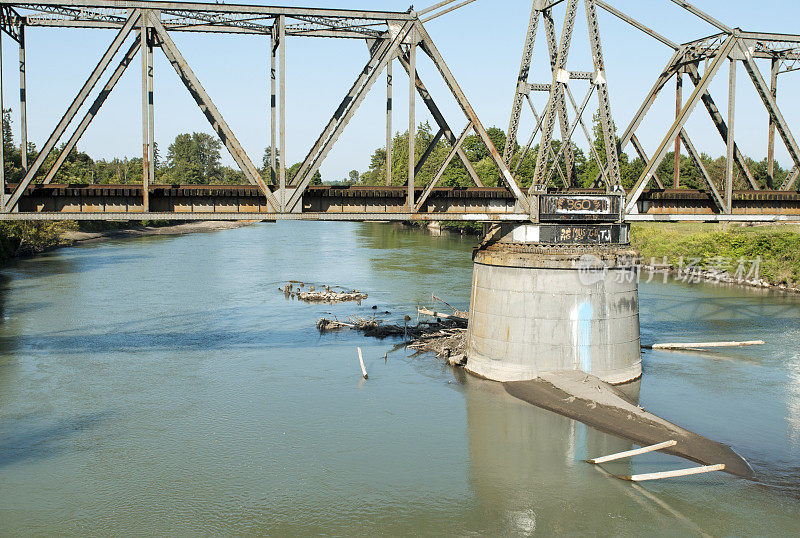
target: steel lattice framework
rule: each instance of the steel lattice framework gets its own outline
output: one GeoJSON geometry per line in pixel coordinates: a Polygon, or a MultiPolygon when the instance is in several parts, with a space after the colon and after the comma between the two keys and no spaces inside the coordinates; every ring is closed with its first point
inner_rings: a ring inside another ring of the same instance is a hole
{"type": "MultiPolygon", "coordinates": [[[[194,219],[249,218],[280,219],[539,221],[553,192],[607,197],[609,207],[619,207],[616,220],[797,220],[800,216],[800,194],[792,191],[800,174],[800,150],[776,101],[778,75],[800,69],[800,36],[749,32],[727,26],[683,0],[668,0],[717,28],[718,33],[679,45],[602,0],[534,0],[519,73],[516,81],[506,147],[501,156],[426,29],[425,22],[475,1],[444,0],[418,12],[395,12],[136,0],[42,0],[35,2],[0,0],[0,29],[19,45],[20,120],[22,149],[28,146],[26,90],[25,34],[28,27],[114,30],[115,36],[32,162],[22,150],[23,179],[16,185],[7,185],[0,154],[0,219],[194,219]],[[272,162],[265,181],[171,37],[176,32],[192,32],[263,35],[270,50],[270,139],[272,162]],[[155,185],[153,53],[160,48],[251,186],[197,187],[155,185]],[[288,37],[359,39],[367,43],[368,59],[304,159],[293,181],[288,181],[282,155],[286,155],[286,46],[288,37]],[[392,166],[386,166],[386,188],[309,188],[312,178],[366,96],[385,71],[386,75],[386,156],[392,155],[393,67],[399,65],[408,78],[408,180],[403,187],[392,186],[392,166]],[[143,179],[140,186],[68,186],[51,183],[129,65],[141,58],[143,179]],[[616,138],[597,11],[604,10],[671,48],[672,56],[620,138],[616,138]],[[709,92],[709,85],[724,63],[742,62],[769,114],[768,185],[762,191],[734,139],[735,67],[730,70],[727,119],[723,116],[709,92]],[[685,128],[687,118],[701,101],[727,146],[727,171],[721,189],[713,182],[685,128]],[[661,91],[674,76],[676,80],[676,118],[650,158],[635,133],[661,91]],[[465,126],[453,129],[420,77],[416,62],[420,50],[431,60],[464,114],[465,126]],[[534,179],[527,192],[522,191],[510,166],[518,155],[516,142],[526,101],[537,125],[520,152],[524,157],[540,137],[534,179]],[[576,189],[572,139],[577,129],[582,131],[600,171],[590,191],[576,189]],[[472,131],[486,147],[502,181],[498,187],[485,188],[461,146],[472,131]],[[584,12],[593,67],[591,72],[568,70],[570,51],[580,12],[584,12]],[[416,103],[419,98],[439,128],[419,159],[415,158],[416,103]],[[633,188],[624,193],[618,157],[630,142],[646,166],[633,188]],[[551,79],[537,83],[529,80],[539,26],[544,28],[551,79]],[[682,145],[705,180],[706,190],[680,190],[679,162],[682,145]],[[775,132],[785,144],[795,165],[778,190],[773,184],[775,132]],[[463,190],[437,187],[448,165],[457,157],[476,186],[463,190]],[[416,186],[415,177],[442,139],[451,147],[429,185],[416,186]],[[596,92],[605,156],[597,152],[582,116],[596,92]],[[669,190],[655,172],[671,146],[675,148],[675,174],[669,190]],[[733,191],[733,167],[740,169],[753,191],[733,191]],[[547,106],[537,113],[530,92],[548,94],[547,106]],[[771,60],[770,84],[765,80],[755,61],[771,60]],[[571,83],[590,85],[581,102],[576,101],[571,83]],[[684,102],[682,85],[686,76],[695,88],[684,102]],[[562,144],[556,151],[553,143],[555,128],[559,128],[562,144]],[[47,160],[63,138],[67,140],[54,159],[47,160]],[[553,15],[564,13],[559,35],[553,15]]],[[[2,78],[0,74],[0,109],[2,105],[2,78]]]]}
{"type": "MultiPolygon", "coordinates": [[[[302,212],[302,197],[319,167],[371,88],[383,72],[387,71],[387,155],[391,155],[392,87],[392,64],[396,59],[409,76],[409,175],[404,213],[411,214],[421,211],[451,160],[458,155],[478,187],[483,185],[460,147],[469,132],[474,131],[488,148],[505,184],[523,213],[529,212],[529,201],[514,181],[480,121],[422,23],[460,6],[447,6],[447,0],[420,12],[391,12],[152,1],[92,0],[21,2],[2,0],[0,6],[1,29],[19,44],[22,145],[27,148],[27,130],[25,94],[25,29],[31,26],[115,29],[115,36],[32,164],[23,151],[24,178],[6,198],[4,171],[0,166],[0,193],[4,194],[0,218],[22,218],[18,204],[60,139],[120,51],[122,57],[49,170],[43,174],[42,186],[50,183],[127,68],[140,54],[142,65],[143,200],[139,212],[150,213],[149,198],[154,171],[153,51],[160,48],[249,182],[260,189],[270,214],[288,214],[302,212]],[[271,40],[271,174],[274,185],[267,185],[169,34],[176,32],[198,32],[248,34],[262,34],[271,40]],[[283,159],[276,163],[276,154],[286,154],[285,123],[285,49],[288,36],[322,37],[367,40],[369,59],[303,161],[293,183],[287,182],[283,159]],[[414,176],[431,154],[433,143],[415,163],[415,101],[418,93],[439,127],[436,142],[444,137],[453,147],[433,182],[417,193],[414,176]],[[416,64],[418,48],[431,59],[466,117],[466,125],[457,137],[420,78],[416,64]]],[[[387,166],[387,185],[392,180],[387,166]]]]}
{"type": "Polygon", "coordinates": [[[675,164],[672,188],[680,188],[679,164],[682,145],[704,179],[714,213],[731,215],[733,211],[733,166],[738,167],[752,189],[756,191],[761,189],[734,139],[735,95],[735,65],[742,62],[769,115],[768,174],[767,189],[773,189],[775,136],[777,130],[795,165],[777,191],[788,191],[794,187],[800,174],[800,150],[776,101],[778,74],[800,69],[800,35],[749,32],[730,28],[687,2],[680,0],[669,0],[718,29],[718,33],[683,44],[676,43],[602,0],[583,0],[595,70],[591,73],[567,70],[567,59],[579,9],[579,0],[534,0],[512,107],[504,156],[505,162],[510,165],[514,156],[520,118],[526,101],[535,119],[535,127],[521,153],[524,158],[541,132],[534,183],[530,192],[541,191],[551,186],[556,170],[567,188],[574,186],[574,161],[570,143],[579,125],[588,140],[592,158],[598,163],[601,172],[595,181],[595,187],[603,183],[608,191],[621,190],[618,156],[629,142],[647,166],[626,198],[625,213],[627,218],[636,220],[646,210],[641,196],[652,180],[660,190],[665,186],[655,172],[674,142],[675,164]],[[617,143],[613,128],[597,15],[599,7],[674,50],[673,55],[617,143]],[[722,194],[713,182],[685,128],[686,122],[699,101],[703,103],[727,147],[727,170],[722,194]],[[672,77],[676,78],[676,119],[650,158],[635,133],[659,94],[672,77]],[[530,83],[529,77],[533,60],[533,49],[540,22],[544,25],[553,80],[548,83],[530,83]],[[597,90],[606,162],[601,162],[582,117],[591,92],[597,90]],[[728,119],[724,119],[708,90],[710,83],[726,61],[730,63],[728,119]],[[591,87],[581,105],[577,106],[570,87],[571,81],[588,81],[591,87]],[[530,97],[533,91],[547,92],[549,97],[546,108],[538,114],[530,97]],[[563,7],[565,12],[560,42],[556,40],[554,11],[563,7]],[[553,151],[552,140],[556,117],[560,125],[562,144],[558,155],[553,151]],[[755,60],[771,60],[771,78],[768,86],[755,60]],[[694,87],[692,95],[684,102],[682,92],[683,76],[688,77],[694,87]],[[571,103],[575,118],[569,122],[566,101],[571,103]],[[558,158],[563,156],[566,169],[562,172],[558,158]],[[554,162],[548,168],[548,158],[554,162]]]}

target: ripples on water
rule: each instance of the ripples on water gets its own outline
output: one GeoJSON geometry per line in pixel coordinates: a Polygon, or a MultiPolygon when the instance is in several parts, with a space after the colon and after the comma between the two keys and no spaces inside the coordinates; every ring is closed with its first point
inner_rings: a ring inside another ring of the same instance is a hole
{"type": "MultiPolygon", "coordinates": [[[[467,308],[474,238],[440,237],[387,225],[280,222],[215,233],[112,241],[58,251],[2,269],[0,282],[0,529],[10,534],[168,534],[434,534],[503,535],[567,533],[624,534],[785,534],[797,531],[800,514],[800,354],[796,349],[800,300],[733,288],[647,283],[640,287],[643,342],[764,338],[768,345],[707,354],[647,352],[643,382],[633,386],[645,407],[681,425],[732,445],[754,465],[762,482],[748,482],[719,474],[631,486],[579,460],[630,448],[630,444],[509,397],[498,385],[455,373],[429,356],[410,357],[402,350],[383,356],[397,341],[366,340],[348,332],[321,337],[313,327],[318,317],[389,310],[393,320],[429,302],[431,292],[467,308]],[[290,279],[369,290],[370,298],[363,305],[308,305],[286,300],[276,289],[290,279]],[[355,347],[363,348],[370,380],[361,381],[355,347]]],[[[611,473],[647,472],[693,465],[669,456],[652,454],[605,467],[611,473]]]]}

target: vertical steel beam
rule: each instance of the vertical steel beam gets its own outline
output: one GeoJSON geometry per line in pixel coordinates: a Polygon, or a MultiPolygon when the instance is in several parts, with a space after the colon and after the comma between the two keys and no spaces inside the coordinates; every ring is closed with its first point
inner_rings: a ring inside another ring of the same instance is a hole
{"type": "Polygon", "coordinates": [[[147,32],[149,24],[149,10],[143,10],[142,12],[140,33],[141,63],[142,68],[141,72],[142,110],[142,169],[143,194],[143,212],[149,212],[150,157],[149,138],[149,129],[148,82],[148,77],[147,32]]]}
{"type": "MultiPolygon", "coordinates": [[[[534,192],[537,187],[542,189],[546,184],[548,153],[548,148],[551,143],[555,124],[557,105],[560,96],[563,92],[563,84],[567,84],[568,80],[562,82],[562,75],[567,74],[565,68],[573,32],[578,0],[567,0],[567,10],[562,31],[556,64],[553,70],[552,84],[545,117],[543,132],[536,164],[534,179],[528,193],[534,192]]],[[[562,145],[568,142],[562,140],[562,145]]]]}
{"type": "Polygon", "coordinates": [[[626,204],[625,213],[632,213],[642,192],[649,182],[665,155],[670,144],[682,129],[701,97],[706,91],[710,83],[732,50],[735,44],[735,37],[729,37],[724,42],[713,59],[709,64],[702,78],[698,83],[689,99],[683,107],[679,116],[673,124],[643,171],[634,187],[628,194],[626,204]]]}
{"type": "Polygon", "coordinates": [[[5,147],[5,134],[3,126],[4,115],[3,108],[3,87],[2,64],[2,42],[3,32],[0,32],[0,202],[2,202],[2,211],[5,212],[8,210],[5,204],[6,195],[5,190],[6,181],[5,174],[5,157],[4,153],[5,147]]]}
{"type": "Polygon", "coordinates": [[[732,58],[730,61],[729,72],[728,114],[727,160],[726,164],[725,187],[725,194],[724,198],[725,204],[725,213],[732,214],[733,179],[734,155],[734,131],[735,109],[736,81],[736,60],[732,58]]]}
{"type": "Polygon", "coordinates": [[[469,122],[458,138],[456,142],[451,149],[437,172],[430,182],[426,187],[416,205],[414,208],[414,213],[419,212],[435,186],[437,185],[447,167],[450,163],[463,143],[472,126],[471,122],[469,122]]]}
{"type": "Polygon", "coordinates": [[[697,168],[699,169],[707,186],[711,192],[713,201],[719,211],[724,212],[725,210],[725,204],[724,200],[720,195],[710,176],[702,162],[702,158],[693,145],[685,129],[681,129],[680,138],[686,148],[687,152],[697,168]]]}
{"type": "MultiPolygon", "coordinates": [[[[708,90],[706,90],[701,97],[706,109],[710,116],[724,142],[727,143],[727,125],[708,90]]],[[[760,188],[747,163],[745,157],[740,150],[737,144],[734,143],[734,160],[738,167],[754,190],[759,190],[760,188]]],[[[695,64],[689,64],[685,66],[691,82],[696,86],[701,79],[695,64]]]]}
{"type": "MultiPolygon", "coordinates": [[[[681,161],[680,157],[681,137],[679,133],[679,136],[675,138],[674,155],[673,186],[674,190],[680,188],[680,167],[681,161]]],[[[676,75],[676,108],[675,117],[678,117],[683,106],[682,91],[682,86],[683,78],[680,69],[676,75]]]]}
{"type": "MultiPolygon", "coordinates": [[[[417,71],[414,77],[416,82],[417,92],[423,102],[442,132],[444,137],[452,146],[455,142],[457,137],[450,127],[447,121],[421,79],[417,71]]],[[[466,170],[476,186],[483,187],[483,184],[474,168],[473,164],[469,160],[464,152],[463,148],[459,148],[457,154],[466,170]]],[[[408,74],[410,70],[409,64],[407,56],[402,54],[397,58],[408,74]]]]}
{"type": "Polygon", "coordinates": [[[25,25],[24,22],[19,25],[19,64],[20,86],[20,123],[21,153],[22,171],[24,175],[27,171],[28,167],[28,154],[27,147],[28,143],[27,122],[27,106],[26,83],[26,64],[25,41],[25,25]]]}
{"type": "Polygon", "coordinates": [[[155,181],[155,168],[156,164],[155,159],[154,118],[154,66],[153,49],[155,36],[151,27],[147,31],[146,56],[147,54],[147,88],[148,110],[148,136],[149,160],[150,171],[149,172],[149,179],[151,183],[155,181]]]}
{"type": "Polygon", "coordinates": [[[509,166],[516,142],[524,95],[524,88],[527,83],[531,64],[540,11],[537,7],[537,2],[534,1],[529,21],[517,83],[514,96],[503,156],[504,163],[509,166]]]}
{"type": "MultiPolygon", "coordinates": [[[[543,17],[546,33],[551,69],[551,74],[556,68],[558,53],[558,45],[555,32],[555,25],[553,21],[551,8],[543,11],[543,17]]],[[[565,96],[563,90],[555,103],[557,109],[562,140],[566,139],[569,128],[569,121],[567,113],[565,96]]],[[[574,153],[570,144],[564,151],[566,175],[565,188],[571,187],[575,179],[574,153]]],[[[562,88],[567,89],[569,84],[564,84],[562,88]]]]}
{"type": "Polygon", "coordinates": [[[417,38],[415,30],[413,28],[410,33],[409,66],[409,94],[408,117],[408,161],[407,206],[410,211],[414,208],[415,166],[416,158],[415,154],[416,116],[415,112],[416,98],[416,60],[417,38]]]}
{"type": "MultiPolygon", "coordinates": [[[[768,131],[767,172],[767,186],[770,190],[774,188],[774,161],[775,139],[775,123],[770,114],[768,131]]],[[[779,58],[773,58],[771,65],[771,92],[773,99],[777,99],[777,92],[778,74],[780,63],[779,58]]]]}
{"type": "Polygon", "coordinates": [[[393,62],[391,59],[387,65],[387,90],[386,113],[386,175],[385,182],[387,186],[391,186],[392,181],[393,131],[392,123],[393,107],[393,74],[392,70],[393,62]]]}
{"type": "Polygon", "coordinates": [[[286,172],[286,161],[287,157],[286,152],[286,19],[284,15],[280,15],[277,22],[279,26],[278,35],[279,45],[279,90],[280,94],[279,101],[279,161],[278,165],[279,183],[279,188],[281,193],[280,204],[280,211],[286,211],[286,205],[288,201],[285,193],[287,183],[286,172]]]}
{"type": "Polygon", "coordinates": [[[279,203],[273,194],[264,182],[258,170],[246,154],[232,131],[182,55],[159,19],[155,16],[151,16],[150,21],[158,36],[161,43],[161,48],[167,58],[196,102],[206,118],[250,183],[258,186],[275,211],[279,211],[279,203]]]}
{"type": "Polygon", "coordinates": [[[599,109],[601,124],[603,131],[610,186],[612,190],[622,190],[621,174],[619,164],[618,147],[613,119],[611,111],[606,74],[596,7],[594,0],[585,0],[585,7],[590,44],[595,68],[595,78],[594,83],[597,87],[599,109]]]}
{"type": "Polygon", "coordinates": [[[298,173],[299,181],[287,204],[289,209],[293,209],[298,203],[314,174],[319,168],[340,135],[388,63],[394,56],[400,45],[408,35],[410,30],[414,26],[414,21],[407,21],[395,36],[377,40],[373,47],[368,61],[311,149],[304,160],[298,173]]]}
{"type": "Polygon", "coordinates": [[[139,21],[141,14],[137,8],[131,12],[105,52],[55,128],[20,183],[11,195],[6,204],[6,211],[13,210],[22,194],[31,182],[63,133],[76,114],[119,49],[133,28],[139,21]]]}
{"type": "MultiPolygon", "coordinates": [[[[270,168],[270,183],[273,185],[277,184],[278,178],[276,167],[277,158],[276,155],[277,146],[276,142],[277,138],[277,52],[278,43],[277,30],[275,23],[271,28],[270,53],[270,160],[269,164],[270,168]]],[[[281,205],[283,205],[283,194],[280,194],[281,205]]]]}
{"type": "Polygon", "coordinates": [[[527,213],[531,213],[531,207],[527,198],[518,186],[511,173],[481,122],[437,48],[435,44],[423,25],[417,24],[417,31],[421,34],[423,50],[431,59],[445,81],[452,94],[466,116],[471,122],[475,131],[489,152],[491,157],[501,176],[516,199],[520,207],[527,213]]]}
{"type": "Polygon", "coordinates": [[[112,91],[126,69],[135,59],[135,57],[140,47],[140,39],[135,39],[128,50],[123,57],[112,75],[98,95],[93,103],[87,111],[78,126],[62,149],[54,163],[43,180],[43,184],[49,184],[57,173],[64,162],[94,118],[98,113],[103,104],[112,91]]]}

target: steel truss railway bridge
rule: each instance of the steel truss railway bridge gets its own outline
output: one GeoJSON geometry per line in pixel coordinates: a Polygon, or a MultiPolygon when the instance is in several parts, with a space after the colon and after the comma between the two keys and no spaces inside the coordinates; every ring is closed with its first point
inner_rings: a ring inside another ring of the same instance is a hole
{"type": "Polygon", "coordinates": [[[388,12],[138,0],[43,0],[32,2],[0,0],[0,26],[19,47],[19,64],[21,145],[27,149],[26,36],[28,28],[108,29],[115,35],[33,161],[22,151],[23,179],[9,184],[0,164],[0,220],[217,220],[221,219],[368,220],[452,220],[490,222],[627,222],[641,220],[758,221],[800,220],[800,197],[797,187],[800,171],[800,149],[776,101],[778,75],[800,69],[800,36],[743,31],[730,27],[682,0],[669,0],[717,29],[714,34],[680,45],[602,0],[534,0],[518,78],[508,89],[514,93],[506,147],[497,149],[427,30],[425,22],[475,1],[445,0],[418,12],[388,12]],[[261,35],[268,41],[271,63],[271,169],[265,181],[173,40],[175,32],[261,35]],[[249,185],[154,185],[154,89],[153,54],[160,48],[246,178],[249,185]],[[304,159],[293,181],[288,181],[283,159],[276,161],[275,154],[286,155],[286,49],[288,37],[356,39],[366,42],[367,61],[304,159]],[[392,155],[393,115],[393,67],[399,66],[408,79],[409,178],[403,186],[392,186],[391,167],[386,167],[386,186],[315,186],[311,180],[370,90],[385,73],[387,97],[386,153],[392,155]],[[143,178],[138,185],[62,185],[52,181],[120,79],[137,57],[141,60],[143,178]],[[671,57],[619,139],[614,134],[610,92],[601,43],[598,10],[604,10],[671,49],[671,57]],[[736,66],[742,63],[768,114],[768,179],[765,187],[758,184],[734,138],[736,66]],[[687,131],[685,123],[699,104],[707,111],[727,148],[727,169],[722,185],[714,184],[687,131]],[[674,77],[676,81],[676,117],[650,156],[635,134],[659,94],[674,77]],[[419,50],[432,61],[463,114],[463,118],[446,118],[416,70],[419,50]],[[571,143],[552,144],[556,127],[562,141],[573,142],[577,130],[583,133],[600,171],[591,189],[577,189],[571,143]],[[472,131],[479,136],[500,173],[502,185],[485,187],[461,146],[472,131]],[[569,69],[569,55],[580,12],[584,12],[594,69],[588,73],[569,69]],[[633,187],[626,192],[620,179],[619,153],[630,144],[647,165],[633,187]],[[433,117],[437,131],[429,147],[415,158],[416,105],[419,101],[433,117]],[[419,187],[414,178],[442,138],[451,148],[431,183],[419,187]],[[595,151],[583,114],[596,93],[606,156],[595,151]],[[703,191],[681,188],[678,168],[682,146],[706,183],[703,191]],[[458,158],[475,184],[468,188],[438,187],[447,166],[458,158]],[[729,64],[728,111],[724,117],[708,88],[725,63],[729,64]],[[776,131],[795,165],[780,186],[773,180],[776,131]],[[539,142],[533,184],[523,190],[517,180],[519,151],[526,155],[539,142]],[[671,147],[676,151],[675,173],[671,181],[655,173],[671,147]],[[520,118],[525,112],[533,115],[535,127],[518,147],[520,118]],[[533,63],[547,61],[552,77],[539,82],[530,80],[533,63]],[[533,58],[534,42],[544,33],[550,57],[533,58]],[[531,93],[545,92],[548,104],[537,112],[531,93]],[[747,180],[748,190],[733,190],[735,171],[747,180]],[[682,93],[685,79],[693,89],[686,100],[682,93]],[[767,79],[758,64],[769,61],[767,79]],[[583,84],[579,97],[572,90],[583,84]],[[559,33],[555,20],[564,20],[559,33]]]}

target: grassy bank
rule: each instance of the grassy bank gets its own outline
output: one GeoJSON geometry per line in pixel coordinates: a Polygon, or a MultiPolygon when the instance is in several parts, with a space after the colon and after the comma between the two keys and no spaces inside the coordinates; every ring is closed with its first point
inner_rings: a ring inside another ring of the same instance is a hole
{"type": "Polygon", "coordinates": [[[750,269],[752,260],[760,259],[759,270],[761,278],[776,286],[783,285],[797,288],[800,284],[800,225],[769,225],[743,226],[735,224],[677,223],[673,224],[657,223],[642,223],[631,226],[631,244],[640,253],[643,263],[649,264],[653,258],[659,264],[665,257],[674,268],[679,267],[682,257],[685,265],[688,260],[698,260],[697,266],[708,267],[727,265],[726,269],[733,274],[740,260],[744,260],[746,268],[750,269]]]}
{"type": "Polygon", "coordinates": [[[74,222],[26,222],[21,221],[17,222],[6,222],[0,223],[0,264],[12,258],[33,255],[61,245],[63,232],[77,229],[78,225],[74,222]]]}
{"type": "Polygon", "coordinates": [[[103,232],[111,230],[124,230],[146,226],[151,227],[161,227],[179,224],[183,221],[84,221],[80,222],[70,221],[53,222],[41,221],[21,221],[17,222],[6,222],[0,223],[0,265],[13,258],[32,256],[60,246],[70,245],[74,242],[64,237],[67,232],[77,231],[88,232],[103,232]]]}

